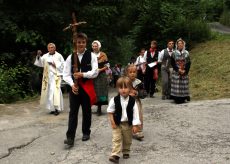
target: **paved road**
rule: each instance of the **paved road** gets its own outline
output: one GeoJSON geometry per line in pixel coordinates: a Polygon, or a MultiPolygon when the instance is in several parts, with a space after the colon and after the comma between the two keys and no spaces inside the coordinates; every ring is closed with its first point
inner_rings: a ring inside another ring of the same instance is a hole
{"type": "MultiPolygon", "coordinates": [[[[144,106],[144,129],[145,137],[143,142],[134,140],[132,147],[131,158],[126,160],[121,159],[119,164],[200,164],[224,164],[230,163],[230,99],[226,99],[211,101],[198,101],[177,105],[168,100],[164,101],[160,100],[160,96],[157,94],[155,98],[147,98],[142,101],[144,106]]],[[[111,150],[111,131],[105,111],[106,107],[103,108],[104,114],[99,117],[95,114],[96,110],[94,106],[93,109],[92,135],[90,140],[86,142],[81,141],[82,134],[80,128],[78,128],[74,147],[70,150],[66,150],[63,143],[67,127],[68,109],[68,96],[65,94],[65,111],[58,116],[49,115],[47,111],[39,109],[38,100],[27,102],[8,105],[0,105],[0,164],[56,164],[109,164],[108,158],[111,150]]],[[[115,91],[110,91],[110,96],[114,95],[115,91]]],[[[79,127],[81,127],[81,119],[79,119],[79,127]]],[[[81,118],[81,112],[80,111],[79,116],[81,118]]]]}
{"type": "Polygon", "coordinates": [[[225,26],[221,24],[218,22],[213,22],[208,24],[210,25],[210,26],[212,30],[223,34],[230,34],[230,27],[225,26]]]}

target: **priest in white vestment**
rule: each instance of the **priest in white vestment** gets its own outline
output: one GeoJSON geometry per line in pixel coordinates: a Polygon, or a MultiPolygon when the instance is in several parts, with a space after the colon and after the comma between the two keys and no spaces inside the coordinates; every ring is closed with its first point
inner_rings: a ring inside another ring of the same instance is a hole
{"type": "Polygon", "coordinates": [[[62,112],[63,108],[63,98],[61,88],[61,84],[62,76],[64,65],[64,59],[61,54],[56,51],[56,47],[54,43],[49,43],[47,47],[49,52],[40,57],[40,53],[36,56],[35,65],[40,67],[44,67],[43,72],[41,95],[40,104],[42,108],[45,108],[49,110],[51,114],[58,115],[61,110],[62,112]]]}

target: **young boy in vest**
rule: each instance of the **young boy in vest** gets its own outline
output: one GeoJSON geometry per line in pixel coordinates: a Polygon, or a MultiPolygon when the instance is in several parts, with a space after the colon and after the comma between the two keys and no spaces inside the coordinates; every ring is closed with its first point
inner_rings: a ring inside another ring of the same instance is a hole
{"type": "Polygon", "coordinates": [[[98,64],[96,56],[86,49],[87,38],[86,34],[82,33],[78,33],[74,38],[74,46],[75,48],[73,54],[69,55],[66,61],[63,74],[63,78],[71,87],[69,94],[70,110],[69,114],[68,129],[66,133],[67,139],[63,142],[71,148],[74,144],[75,135],[78,123],[78,112],[81,104],[82,110],[82,132],[83,134],[82,141],[86,141],[90,139],[91,115],[92,115],[91,110],[91,105],[96,102],[96,96],[94,88],[92,79],[98,76],[98,64]]]}
{"type": "Polygon", "coordinates": [[[138,107],[133,97],[129,95],[132,88],[132,84],[131,80],[127,77],[122,76],[117,80],[116,87],[119,93],[119,94],[111,99],[108,106],[107,110],[111,124],[112,130],[112,140],[113,146],[111,155],[108,159],[112,162],[117,163],[119,162],[120,154],[121,151],[123,154],[123,158],[125,159],[129,158],[130,149],[132,142],[132,134],[138,132],[138,127],[141,123],[139,117],[138,107]]]}

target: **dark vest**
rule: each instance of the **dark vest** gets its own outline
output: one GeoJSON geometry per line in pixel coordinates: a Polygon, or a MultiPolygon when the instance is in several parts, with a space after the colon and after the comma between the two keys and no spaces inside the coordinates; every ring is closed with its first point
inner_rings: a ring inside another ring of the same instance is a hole
{"type": "MultiPolygon", "coordinates": [[[[148,64],[154,62],[158,61],[158,50],[156,50],[153,58],[152,59],[151,54],[149,50],[148,49],[146,57],[146,61],[148,64]]],[[[155,66],[151,68],[147,65],[146,70],[146,74],[144,75],[148,76],[148,77],[153,75],[153,72],[152,71],[157,68],[158,68],[158,65],[155,66]]]]}
{"type": "MultiPolygon", "coordinates": [[[[77,61],[78,68],[79,72],[81,69],[81,72],[86,72],[92,70],[91,61],[91,52],[86,50],[84,54],[83,55],[81,62],[81,64],[78,59],[77,61]]],[[[71,72],[74,73],[74,56],[72,53],[71,60],[71,66],[72,64],[71,72]]],[[[87,78],[83,78],[83,82],[87,80],[87,78]]],[[[73,76],[72,77],[73,79],[73,76]]]]}
{"type": "Polygon", "coordinates": [[[148,64],[153,62],[158,61],[158,52],[156,49],[154,57],[152,59],[150,51],[147,51],[147,56],[146,61],[148,64]]]}
{"type": "MultiPolygon", "coordinates": [[[[115,97],[114,96],[115,109],[114,116],[113,114],[114,120],[116,125],[120,125],[122,113],[122,108],[120,100],[120,95],[119,95],[115,97]]],[[[133,97],[129,96],[129,99],[128,104],[126,109],[128,120],[129,125],[132,125],[133,117],[133,108],[135,104],[135,99],[133,97]]]]}
{"type": "Polygon", "coordinates": [[[173,67],[171,65],[171,55],[170,57],[169,53],[167,49],[164,49],[164,52],[162,62],[162,66],[164,66],[168,68],[169,68],[173,67]]]}

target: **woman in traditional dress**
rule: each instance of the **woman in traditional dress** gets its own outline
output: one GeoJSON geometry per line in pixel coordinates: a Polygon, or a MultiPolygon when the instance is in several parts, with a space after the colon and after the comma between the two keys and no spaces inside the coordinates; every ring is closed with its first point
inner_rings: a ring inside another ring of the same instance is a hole
{"type": "Polygon", "coordinates": [[[95,54],[98,60],[98,69],[99,73],[97,77],[97,78],[94,79],[94,85],[97,97],[97,103],[94,105],[97,105],[97,113],[100,117],[101,113],[101,106],[104,105],[108,105],[108,87],[106,71],[110,66],[108,60],[107,56],[104,52],[100,51],[101,45],[101,43],[97,40],[96,40],[92,42],[92,48],[93,52],[91,53],[95,54]]]}
{"type": "Polygon", "coordinates": [[[171,63],[173,68],[171,86],[171,95],[173,99],[174,99],[176,103],[183,103],[186,101],[184,100],[190,101],[189,84],[189,77],[188,75],[191,63],[189,55],[189,53],[186,49],[185,51],[185,41],[180,38],[176,42],[176,49],[172,54],[171,59],[171,63]]]}

